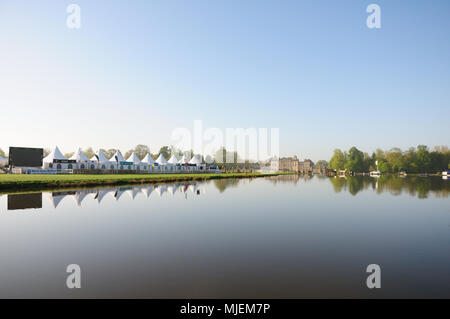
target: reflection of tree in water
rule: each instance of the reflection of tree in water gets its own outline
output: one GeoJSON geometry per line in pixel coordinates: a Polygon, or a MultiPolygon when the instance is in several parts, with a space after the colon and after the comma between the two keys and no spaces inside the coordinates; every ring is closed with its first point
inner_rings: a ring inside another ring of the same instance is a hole
{"type": "Polygon", "coordinates": [[[237,187],[239,183],[239,179],[218,179],[214,180],[214,182],[215,187],[219,190],[220,193],[224,192],[227,188],[232,187],[237,187]]]}
{"type": "Polygon", "coordinates": [[[450,185],[449,181],[444,180],[439,177],[409,177],[403,178],[393,175],[383,175],[379,178],[374,178],[366,176],[349,176],[346,178],[329,178],[335,192],[340,192],[347,189],[350,194],[355,195],[359,192],[370,187],[375,190],[379,194],[387,192],[395,196],[401,195],[404,192],[412,196],[416,196],[419,198],[427,198],[430,192],[437,197],[445,198],[449,196],[450,190],[450,185]]]}

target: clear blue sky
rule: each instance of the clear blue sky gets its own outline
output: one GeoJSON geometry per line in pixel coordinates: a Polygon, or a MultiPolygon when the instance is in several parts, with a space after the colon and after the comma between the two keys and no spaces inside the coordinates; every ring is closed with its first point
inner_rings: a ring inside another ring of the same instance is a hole
{"type": "Polygon", "coordinates": [[[2,0],[0,4],[0,106],[1,110],[0,147],[6,150],[8,146],[59,146],[65,152],[88,146],[126,150],[140,143],[149,145],[154,153],[162,145],[171,144],[171,131],[177,127],[192,128],[194,119],[202,120],[205,127],[276,127],[280,129],[281,155],[297,154],[300,158],[329,159],[335,147],[346,149],[354,145],[364,151],[425,144],[431,147],[449,143],[450,79],[450,1],[315,0],[307,1],[206,0],[178,1],[34,1],[2,0]],[[380,4],[382,24],[379,30],[368,29],[366,7],[372,3],[380,4]],[[68,29],[66,8],[72,2],[81,6],[81,29],[68,29]]]}

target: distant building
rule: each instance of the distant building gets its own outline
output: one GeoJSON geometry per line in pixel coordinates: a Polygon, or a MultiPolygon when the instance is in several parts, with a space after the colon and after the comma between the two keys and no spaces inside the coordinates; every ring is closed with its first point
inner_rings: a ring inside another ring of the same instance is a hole
{"type": "Polygon", "coordinates": [[[285,171],[298,172],[299,170],[299,162],[296,156],[291,157],[279,158],[279,170],[281,171],[285,171]]]}
{"type": "Polygon", "coordinates": [[[321,174],[323,175],[328,174],[328,168],[326,166],[322,165],[314,165],[313,170],[313,174],[321,174]]]}
{"type": "Polygon", "coordinates": [[[273,158],[270,162],[270,166],[271,170],[275,171],[279,171],[279,159],[277,158],[273,158]]]}
{"type": "Polygon", "coordinates": [[[309,159],[305,159],[304,161],[300,162],[299,163],[299,172],[307,174],[308,173],[312,173],[313,171],[314,163],[309,159]]]}

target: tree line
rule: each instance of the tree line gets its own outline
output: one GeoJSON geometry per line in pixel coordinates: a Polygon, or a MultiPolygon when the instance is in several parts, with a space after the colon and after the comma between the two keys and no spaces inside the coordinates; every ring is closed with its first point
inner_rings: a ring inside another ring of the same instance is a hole
{"type": "Polygon", "coordinates": [[[419,145],[416,147],[410,147],[408,150],[404,151],[396,147],[386,151],[378,149],[370,155],[361,151],[354,146],[347,151],[343,151],[339,149],[335,149],[332,158],[330,159],[328,167],[334,170],[341,170],[346,169],[351,172],[367,172],[377,170],[384,173],[397,173],[403,171],[409,173],[433,173],[440,172],[444,169],[450,169],[450,152],[447,146],[436,146],[433,150],[429,150],[427,146],[423,145],[419,145]]]}

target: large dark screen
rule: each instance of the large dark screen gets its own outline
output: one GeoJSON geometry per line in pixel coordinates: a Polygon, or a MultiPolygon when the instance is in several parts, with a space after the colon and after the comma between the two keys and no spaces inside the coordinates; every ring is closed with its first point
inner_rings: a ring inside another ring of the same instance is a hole
{"type": "Polygon", "coordinates": [[[9,147],[9,165],[27,167],[42,167],[43,152],[43,148],[33,148],[13,147],[9,147]]]}

